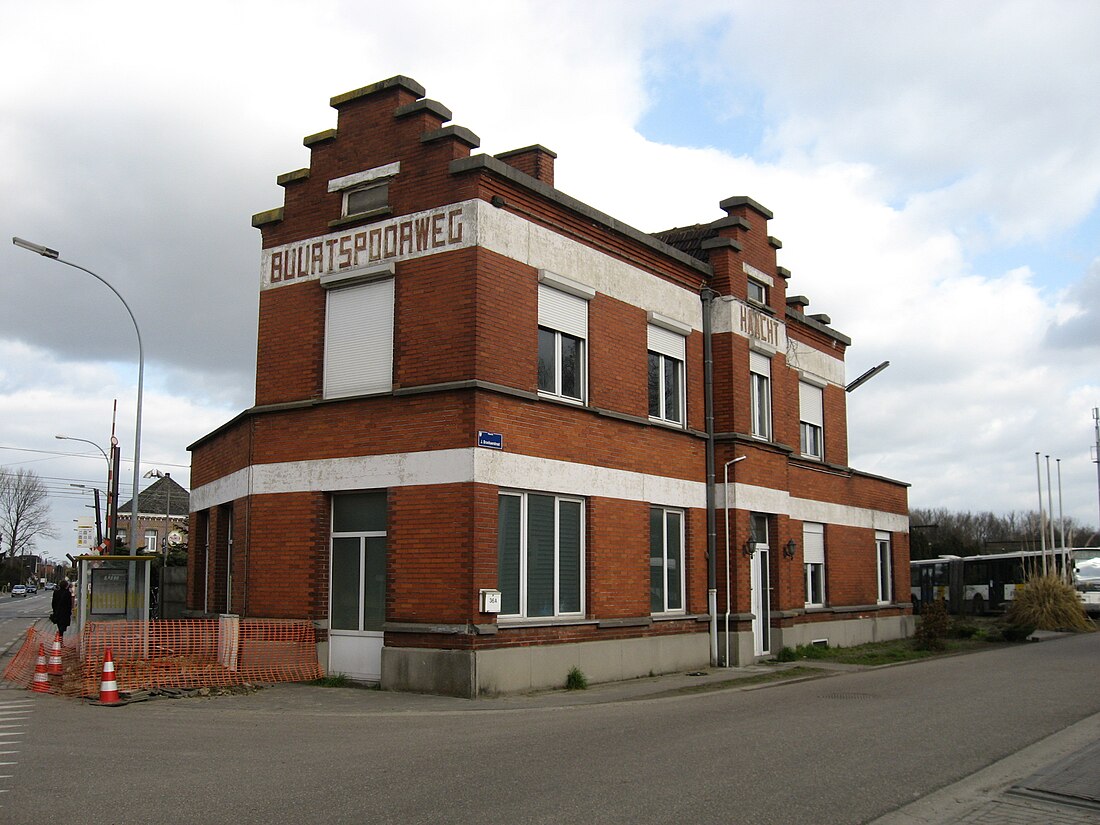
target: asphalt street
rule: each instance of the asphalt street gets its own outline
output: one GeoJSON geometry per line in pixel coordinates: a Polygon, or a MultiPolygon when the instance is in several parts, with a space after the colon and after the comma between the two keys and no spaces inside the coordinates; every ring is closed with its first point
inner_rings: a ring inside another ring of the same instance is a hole
{"type": "Polygon", "coordinates": [[[112,709],[13,689],[0,690],[0,702],[32,700],[17,724],[24,733],[0,807],[0,820],[16,824],[42,821],[42,800],[60,793],[83,821],[122,823],[235,822],[557,823],[577,819],[603,823],[862,823],[898,811],[1100,711],[1100,633],[892,667],[839,673],[797,682],[696,692],[684,675],[540,695],[473,700],[282,684],[244,695],[150,701],[112,709]]]}
{"type": "Polygon", "coordinates": [[[0,653],[14,643],[21,643],[27,628],[35,620],[50,615],[52,594],[41,589],[37,594],[23,597],[14,597],[7,593],[0,593],[0,653]]]}

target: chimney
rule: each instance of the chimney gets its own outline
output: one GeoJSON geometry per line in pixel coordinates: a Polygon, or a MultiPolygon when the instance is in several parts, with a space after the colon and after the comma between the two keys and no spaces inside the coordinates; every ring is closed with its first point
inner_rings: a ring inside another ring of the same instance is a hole
{"type": "Polygon", "coordinates": [[[788,296],[786,300],[786,305],[795,310],[804,314],[805,313],[805,309],[810,303],[809,299],[805,296],[801,295],[796,295],[792,296],[788,296]]]}
{"type": "Polygon", "coordinates": [[[554,152],[538,144],[502,153],[494,156],[499,160],[549,186],[554,187],[554,163],[557,156],[554,152]]]}

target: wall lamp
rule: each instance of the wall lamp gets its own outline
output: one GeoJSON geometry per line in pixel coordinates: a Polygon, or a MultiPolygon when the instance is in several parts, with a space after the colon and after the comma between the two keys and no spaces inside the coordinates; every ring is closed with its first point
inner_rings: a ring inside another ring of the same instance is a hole
{"type": "Polygon", "coordinates": [[[751,538],[745,542],[743,549],[743,554],[747,557],[751,558],[755,554],[756,548],[756,542],[751,538]]]}
{"type": "Polygon", "coordinates": [[[783,555],[788,559],[794,559],[796,554],[797,546],[793,538],[786,543],[783,549],[783,555]]]}

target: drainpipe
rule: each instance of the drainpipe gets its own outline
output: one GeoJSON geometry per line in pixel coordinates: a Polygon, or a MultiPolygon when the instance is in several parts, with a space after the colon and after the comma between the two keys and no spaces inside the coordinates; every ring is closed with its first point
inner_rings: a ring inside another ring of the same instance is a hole
{"type": "MultiPolygon", "coordinates": [[[[732,527],[730,521],[730,497],[729,472],[731,466],[748,457],[743,455],[727,461],[724,465],[724,523],[725,545],[726,607],[724,616],[725,622],[724,632],[725,636],[725,647],[724,666],[730,668],[730,630],[731,608],[731,572],[730,539],[732,527]]],[[[734,506],[734,518],[736,514],[736,506],[734,506]]],[[[736,467],[734,481],[736,486],[736,467]]]]}
{"type": "Polygon", "coordinates": [[[704,287],[700,293],[703,305],[704,383],[706,445],[706,493],[708,581],[708,608],[710,620],[710,666],[718,666],[718,631],[717,608],[716,563],[715,445],[713,397],[712,316],[712,303],[718,294],[708,287],[704,287]]]}

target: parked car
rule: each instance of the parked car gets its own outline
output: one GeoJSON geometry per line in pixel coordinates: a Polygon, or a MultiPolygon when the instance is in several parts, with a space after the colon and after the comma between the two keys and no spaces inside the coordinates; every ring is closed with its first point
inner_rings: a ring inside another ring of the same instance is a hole
{"type": "Polygon", "coordinates": [[[37,587],[34,583],[25,585],[26,593],[31,594],[37,594],[37,587]]]}
{"type": "Polygon", "coordinates": [[[27,594],[27,589],[25,585],[17,584],[12,587],[11,594],[12,597],[20,596],[25,598],[27,594]]]}

